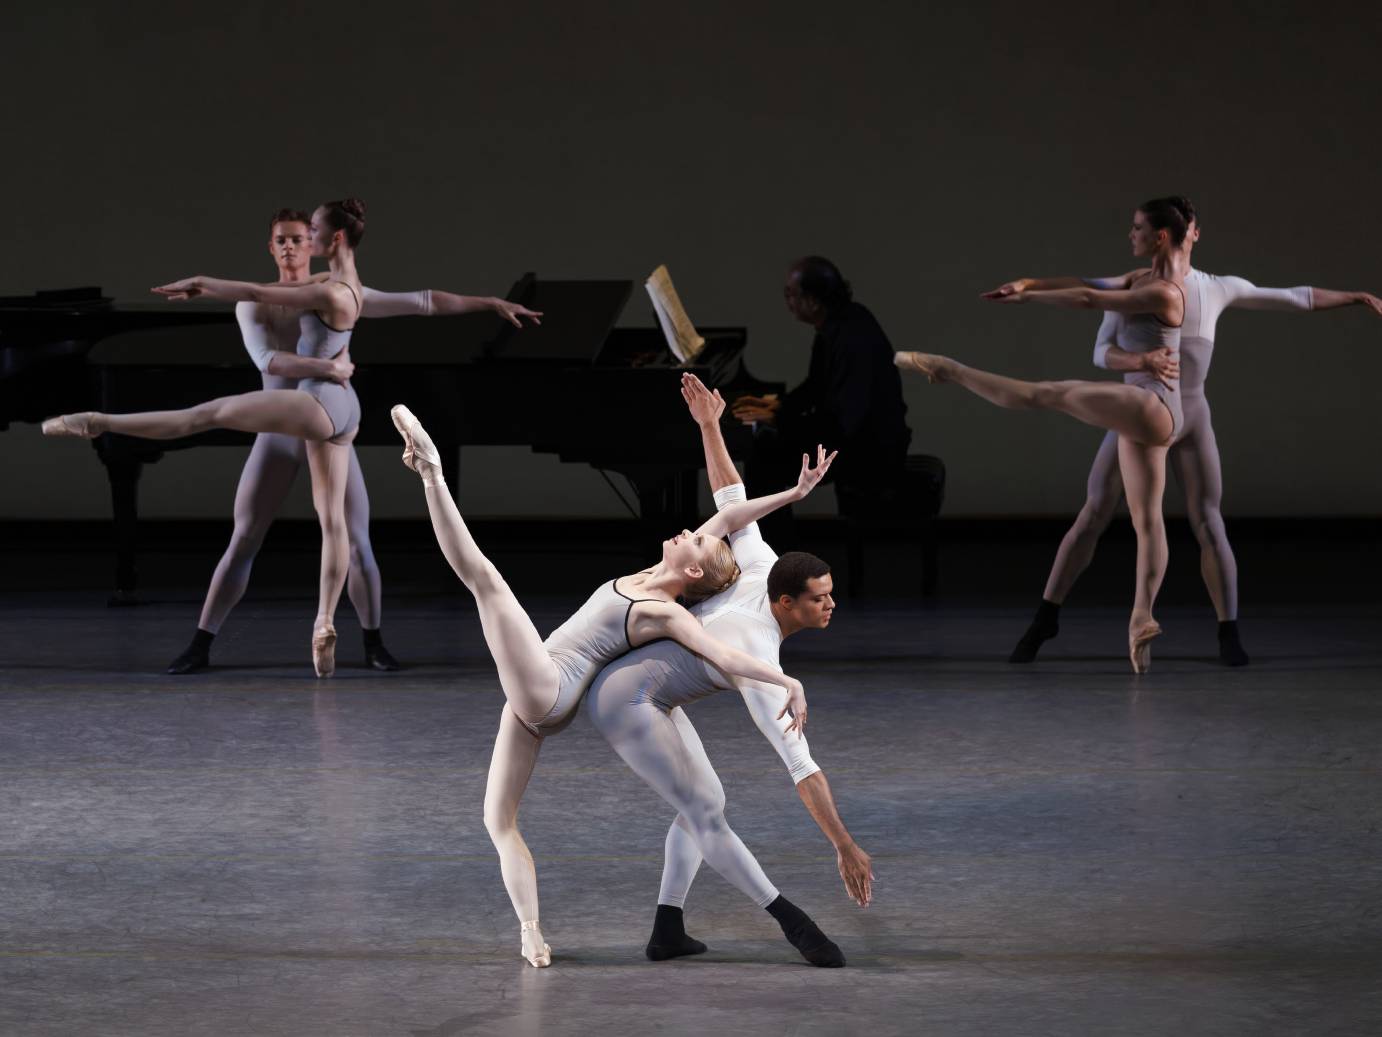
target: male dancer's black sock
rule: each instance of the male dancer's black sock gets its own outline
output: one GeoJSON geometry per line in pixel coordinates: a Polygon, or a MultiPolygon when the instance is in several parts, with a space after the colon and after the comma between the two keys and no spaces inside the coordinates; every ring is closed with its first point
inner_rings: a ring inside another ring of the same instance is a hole
{"type": "Polygon", "coordinates": [[[1009,658],[1010,663],[1029,663],[1034,661],[1043,642],[1055,637],[1059,630],[1058,618],[1061,605],[1043,598],[1030,625],[1017,644],[1009,658]]]}
{"type": "Polygon", "coordinates": [[[688,936],[685,931],[682,908],[669,905],[659,904],[656,911],[653,931],[644,953],[650,960],[659,961],[690,955],[704,953],[707,949],[705,944],[688,936]]]}
{"type": "Polygon", "coordinates": [[[383,671],[396,671],[400,669],[400,665],[383,644],[380,628],[362,628],[366,667],[383,671]]]}
{"type": "Polygon", "coordinates": [[[189,646],[169,664],[166,673],[178,675],[196,672],[209,667],[209,649],[216,635],[198,627],[189,646]]]}
{"type": "Polygon", "coordinates": [[[844,955],[838,946],[828,939],[825,935],[806,914],[780,894],[766,909],[778,922],[786,937],[810,964],[821,967],[843,967],[845,963],[844,955]]]}
{"type": "Polygon", "coordinates": [[[1218,622],[1219,657],[1222,664],[1232,667],[1245,666],[1250,663],[1250,658],[1242,646],[1236,620],[1218,622]]]}

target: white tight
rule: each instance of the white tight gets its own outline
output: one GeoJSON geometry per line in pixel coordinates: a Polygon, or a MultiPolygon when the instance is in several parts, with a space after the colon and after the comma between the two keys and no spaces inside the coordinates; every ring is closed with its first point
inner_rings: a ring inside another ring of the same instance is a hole
{"type": "Polygon", "coordinates": [[[424,479],[428,508],[438,542],[450,565],[475,598],[485,640],[494,661],[506,700],[490,766],[484,805],[485,824],[500,857],[503,880],[520,922],[536,921],[540,915],[534,862],[517,826],[517,810],[539,756],[541,740],[519,722],[519,717],[533,724],[545,717],[556,703],[560,676],[533,624],[499,572],[477,546],[457,508],[444,481],[433,475],[424,479]]]}
{"type": "Polygon", "coordinates": [[[948,360],[943,370],[944,380],[952,381],[995,404],[1004,408],[1054,410],[1116,434],[1119,465],[1137,540],[1135,598],[1129,626],[1131,633],[1151,622],[1155,598],[1164,576],[1168,555],[1162,509],[1167,450],[1174,424],[1170,411],[1154,393],[1125,383],[1081,381],[1028,382],[979,370],[948,360]]]}
{"type": "Polygon", "coordinates": [[[683,898],[701,858],[760,907],[767,907],[779,894],[750,852],[724,818],[724,790],[689,720],[680,708],[665,713],[644,696],[645,676],[641,665],[615,662],[605,669],[587,694],[587,710],[592,722],[626,763],[679,813],[665,843],[668,860],[677,859],[689,874],[664,875],[663,894],[673,898],[668,904],[683,898]],[[684,840],[689,839],[697,852],[693,859],[687,851],[684,840]]]}
{"type": "Polygon", "coordinates": [[[312,479],[313,501],[322,534],[322,545],[317,626],[331,622],[348,572],[349,540],[344,514],[344,500],[351,453],[348,443],[329,442],[335,433],[331,421],[322,405],[307,392],[270,388],[216,399],[182,410],[96,415],[94,429],[151,439],[175,439],[218,427],[256,433],[278,433],[306,440],[306,452],[312,479]]]}

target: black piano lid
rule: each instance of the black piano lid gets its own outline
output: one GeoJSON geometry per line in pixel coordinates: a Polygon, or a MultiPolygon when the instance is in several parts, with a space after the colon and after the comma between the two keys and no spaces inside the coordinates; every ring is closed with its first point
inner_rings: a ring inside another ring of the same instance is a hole
{"type": "Polygon", "coordinates": [[[634,285],[632,280],[540,280],[528,273],[515,285],[509,298],[544,314],[541,325],[526,324],[522,330],[509,326],[486,350],[489,356],[499,361],[563,361],[592,365],[631,297],[634,285]]]}

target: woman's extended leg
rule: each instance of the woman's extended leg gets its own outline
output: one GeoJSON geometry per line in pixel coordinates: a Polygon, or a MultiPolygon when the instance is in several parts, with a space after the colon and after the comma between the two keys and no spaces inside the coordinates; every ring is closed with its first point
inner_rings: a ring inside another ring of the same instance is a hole
{"type": "Polygon", "coordinates": [[[1167,444],[1173,433],[1173,421],[1170,411],[1156,396],[1144,389],[1118,382],[1099,382],[1078,380],[1033,382],[1016,379],[969,367],[952,359],[928,354],[900,352],[895,357],[899,367],[921,371],[934,381],[956,383],[998,406],[1011,409],[1038,409],[1059,411],[1088,424],[1111,431],[1140,443],[1167,444]]]}
{"type": "Polygon", "coordinates": [[[536,968],[550,964],[550,949],[543,939],[539,924],[539,904],[534,861],[517,826],[518,808],[537,761],[542,740],[528,731],[507,704],[503,710],[488,775],[484,804],[484,823],[500,856],[503,881],[520,923],[523,944],[522,953],[536,968]]]}
{"type": "Polygon", "coordinates": [[[49,419],[43,423],[44,434],[94,436],[107,432],[152,439],[175,439],[217,428],[259,433],[276,432],[308,440],[327,440],[335,434],[331,421],[320,403],[307,393],[294,390],[259,390],[237,395],[218,398],[181,410],[117,414],[92,412],[49,419]]]}
{"type": "Polygon", "coordinates": [[[319,676],[329,676],[334,670],[334,651],[335,643],[334,614],[347,574],[349,562],[349,537],[344,515],[344,501],[351,449],[349,445],[316,441],[307,443],[307,456],[311,472],[313,501],[322,535],[318,614],[315,621],[312,641],[314,662],[319,676]]]}
{"type": "Polygon", "coordinates": [[[394,421],[407,444],[404,462],[422,476],[429,511],[438,543],[454,571],[475,597],[485,640],[495,663],[506,699],[519,719],[535,724],[546,716],[558,699],[559,673],[534,625],[495,566],[479,549],[460,514],[441,473],[439,454],[419,422],[404,406],[393,408],[394,421]]]}
{"type": "Polygon", "coordinates": [[[1129,626],[1130,658],[1135,672],[1146,672],[1150,663],[1149,641],[1162,632],[1153,617],[1153,606],[1165,573],[1168,554],[1162,505],[1164,493],[1167,447],[1149,447],[1120,437],[1119,460],[1129,509],[1137,540],[1137,558],[1135,599],[1129,626]]]}

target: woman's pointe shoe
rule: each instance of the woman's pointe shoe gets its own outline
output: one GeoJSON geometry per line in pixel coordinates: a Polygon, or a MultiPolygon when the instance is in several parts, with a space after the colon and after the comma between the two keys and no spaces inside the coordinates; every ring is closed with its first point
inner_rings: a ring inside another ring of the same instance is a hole
{"type": "Polygon", "coordinates": [[[53,437],[95,438],[102,433],[94,429],[95,412],[79,412],[74,414],[62,415],[47,419],[42,422],[41,429],[43,435],[53,437]]]}
{"type": "Polygon", "coordinates": [[[314,668],[317,677],[329,677],[334,674],[335,662],[334,653],[337,635],[333,625],[328,623],[314,628],[311,644],[314,668]]]}
{"type": "Polygon", "coordinates": [[[405,466],[426,477],[432,474],[441,475],[441,461],[439,453],[426,431],[412,412],[405,405],[395,405],[390,413],[396,428],[405,441],[405,450],[401,458],[405,466]]]}
{"type": "Polygon", "coordinates": [[[913,370],[922,374],[932,383],[937,383],[945,380],[944,365],[948,362],[948,358],[925,353],[906,351],[899,351],[894,354],[894,362],[897,367],[903,370],[913,370]]]}
{"type": "Polygon", "coordinates": [[[1129,655],[1133,671],[1139,674],[1148,672],[1150,668],[1150,642],[1162,634],[1162,629],[1156,621],[1152,620],[1135,630],[1129,630],[1129,655]]]}
{"type": "Polygon", "coordinates": [[[544,968],[551,965],[551,948],[543,940],[538,921],[534,920],[522,923],[521,927],[522,947],[522,954],[534,968],[544,968]]]}

